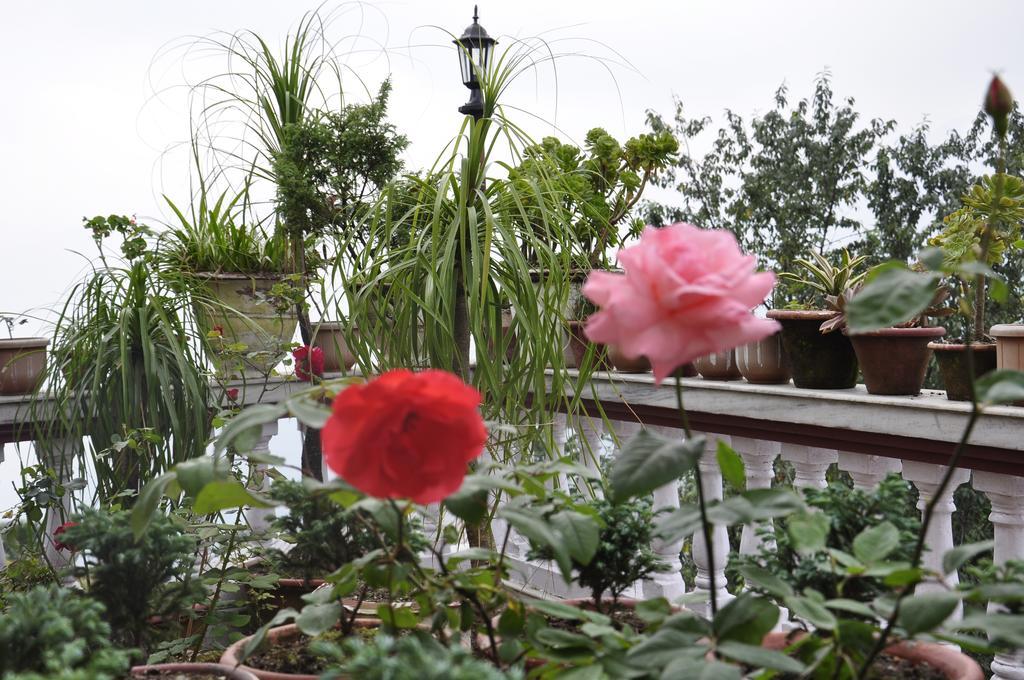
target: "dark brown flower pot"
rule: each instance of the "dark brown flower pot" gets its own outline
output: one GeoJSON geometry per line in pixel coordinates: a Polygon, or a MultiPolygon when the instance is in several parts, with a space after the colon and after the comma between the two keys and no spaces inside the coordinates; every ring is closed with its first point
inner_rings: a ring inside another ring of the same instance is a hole
{"type": "Polygon", "coordinates": [[[594,370],[607,370],[606,348],[605,344],[591,343],[584,334],[585,321],[566,321],[566,334],[567,338],[565,352],[565,364],[567,368],[578,368],[583,364],[589,347],[593,345],[594,349],[590,363],[594,370]]]}
{"type": "Polygon", "coordinates": [[[784,349],[781,330],[773,335],[758,341],[736,348],[736,363],[741,374],[748,382],[758,384],[780,384],[789,382],[792,374],[789,361],[784,349]]]}
{"type": "Polygon", "coordinates": [[[735,350],[730,350],[726,352],[704,356],[696,359],[693,363],[702,378],[709,380],[727,381],[740,380],[742,376],[737,364],[735,350]]]}
{"type": "Polygon", "coordinates": [[[912,328],[889,328],[867,333],[850,334],[850,339],[854,347],[868,392],[872,394],[914,396],[919,394],[924,381],[931,352],[927,344],[945,335],[945,329],[941,327],[916,327],[912,328]]]}
{"type": "Polygon", "coordinates": [[[344,335],[345,329],[344,325],[338,322],[321,322],[314,325],[313,331],[315,336],[312,341],[312,346],[321,348],[324,358],[324,373],[333,373],[350,370],[356,362],[356,358],[349,348],[344,335]]]}
{"type": "Polygon", "coordinates": [[[621,351],[617,345],[609,345],[607,349],[609,361],[616,371],[624,373],[643,373],[650,372],[652,368],[650,362],[644,355],[636,358],[629,358],[621,351]]]}
{"type": "Polygon", "coordinates": [[[932,342],[928,346],[935,354],[948,400],[969,401],[971,397],[971,383],[979,377],[995,369],[997,365],[996,345],[992,343],[971,343],[974,369],[972,376],[968,369],[967,354],[967,344],[938,343],[932,342]]]}
{"type": "Polygon", "coordinates": [[[767,317],[779,321],[782,326],[783,344],[792,369],[794,385],[799,388],[810,389],[850,389],[856,385],[858,372],[857,358],[850,340],[841,332],[835,331],[826,334],[820,333],[820,324],[836,315],[832,312],[816,310],[769,310],[767,317]]]}
{"type": "Polygon", "coordinates": [[[224,664],[202,663],[167,663],[161,664],[137,666],[133,667],[130,672],[132,678],[157,678],[164,676],[182,675],[199,678],[208,677],[223,677],[229,680],[257,680],[257,676],[241,668],[236,668],[224,664]]]}
{"type": "MultiPolygon", "coordinates": [[[[220,660],[221,664],[236,667],[251,674],[260,680],[318,680],[320,674],[282,673],[264,670],[246,665],[242,665],[239,660],[243,649],[253,636],[249,636],[241,639],[226,648],[220,660]]],[[[266,637],[266,644],[272,645],[289,641],[304,635],[295,624],[291,624],[272,628],[268,631],[266,637]]],[[[358,618],[353,621],[356,628],[378,628],[382,623],[377,619],[362,619],[358,618]]]]}
{"type": "Polygon", "coordinates": [[[32,394],[38,387],[46,365],[46,350],[49,340],[44,338],[17,338],[13,339],[0,339],[0,396],[32,394]]]}
{"type": "MultiPolygon", "coordinates": [[[[935,643],[915,641],[905,641],[892,644],[885,648],[885,652],[891,656],[906,660],[916,664],[925,664],[940,672],[949,680],[984,680],[984,675],[979,665],[970,657],[955,649],[935,643]]],[[[792,636],[785,633],[774,632],[767,634],[762,642],[762,647],[775,651],[782,651],[796,640],[796,636],[792,636]]]]}

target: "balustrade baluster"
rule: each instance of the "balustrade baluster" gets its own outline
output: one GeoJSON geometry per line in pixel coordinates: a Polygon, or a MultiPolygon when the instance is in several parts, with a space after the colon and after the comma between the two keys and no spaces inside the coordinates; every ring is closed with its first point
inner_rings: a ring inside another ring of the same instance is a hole
{"type": "MultiPolygon", "coordinates": [[[[597,475],[601,475],[600,463],[604,448],[603,444],[604,426],[600,418],[581,413],[572,418],[572,428],[577,438],[583,465],[597,475]]],[[[595,497],[603,497],[603,492],[597,485],[590,485],[595,497]]]]}
{"type": "MultiPolygon", "coordinates": [[[[83,440],[78,437],[60,437],[49,440],[36,442],[36,451],[40,461],[54,470],[60,483],[65,484],[72,479],[73,465],[76,458],[80,456],[83,450],[83,440]]],[[[69,564],[71,557],[70,551],[58,550],[55,544],[54,533],[59,526],[69,518],[73,508],[71,492],[66,492],[61,499],[61,509],[49,509],[46,514],[46,526],[43,547],[47,559],[54,568],[59,570],[69,564]]]]}
{"type": "MultiPolygon", "coordinates": [[[[264,534],[268,531],[270,522],[275,514],[274,508],[247,508],[244,512],[245,518],[251,529],[256,534],[264,534]]],[[[260,435],[252,451],[252,453],[270,455],[270,441],[278,432],[278,421],[262,424],[260,435]]],[[[258,484],[254,489],[258,491],[265,491],[269,486],[269,479],[266,475],[267,464],[256,464],[254,472],[258,478],[258,484]]]]}
{"type": "MultiPolygon", "coordinates": [[[[652,545],[652,549],[661,561],[667,565],[667,570],[656,574],[642,584],[644,597],[665,597],[672,602],[686,593],[686,586],[682,576],[682,565],[680,555],[683,544],[683,539],[671,542],[655,539],[652,545]]],[[[652,508],[657,517],[670,512],[680,507],[678,479],[673,481],[653,491],[653,503],[652,508]]],[[[651,429],[666,437],[673,438],[680,438],[685,435],[681,429],[666,427],[652,427],[651,429]]]]}
{"type": "MultiPolygon", "coordinates": [[[[954,472],[949,486],[936,504],[931,522],[925,537],[926,549],[921,563],[925,568],[938,573],[942,572],[942,556],[954,547],[952,529],[952,513],[956,510],[952,495],[957,487],[970,479],[970,470],[959,469],[954,472]]],[[[924,512],[928,503],[935,495],[948,467],[915,461],[904,460],[902,464],[903,478],[915,485],[919,492],[918,509],[924,512]]],[[[942,578],[945,587],[939,583],[921,583],[914,592],[922,593],[944,591],[948,588],[955,588],[959,581],[956,571],[942,578]]],[[[957,619],[962,615],[962,605],[959,605],[951,618],[957,619]]]]}
{"type": "Polygon", "coordinates": [[[838,467],[851,475],[855,488],[865,491],[870,493],[889,473],[899,473],[902,468],[902,462],[898,459],[882,456],[838,451],[838,467]]]}
{"type": "Polygon", "coordinates": [[[792,463],[795,469],[794,485],[799,489],[810,488],[824,489],[827,485],[826,478],[826,472],[829,466],[838,461],[838,455],[836,450],[796,444],[781,443],[781,455],[783,459],[792,463]]]}
{"type": "MultiPolygon", "coordinates": [[[[719,608],[732,598],[726,589],[725,567],[729,556],[730,545],[726,526],[712,526],[712,547],[714,559],[714,568],[712,572],[707,546],[702,531],[697,531],[692,538],[692,556],[696,566],[695,592],[709,593],[714,587],[719,608]]],[[[705,500],[708,504],[723,498],[723,480],[716,456],[717,444],[719,440],[729,443],[731,439],[726,435],[708,434],[704,453],[699,463],[705,500]]],[[[710,616],[710,594],[708,601],[699,604],[689,605],[690,609],[706,616],[710,616]]]]}
{"type": "MultiPolygon", "coordinates": [[[[993,559],[996,564],[1002,564],[1009,560],[1024,560],[1024,478],[991,472],[975,471],[973,475],[973,485],[975,489],[984,493],[989,498],[992,508],[989,517],[993,524],[993,529],[995,545],[993,559]]],[[[992,680],[1024,680],[1024,649],[995,655],[991,667],[993,673],[992,680]]],[[[989,611],[1001,610],[1001,605],[989,604],[989,611]]]]}
{"type": "MultiPolygon", "coordinates": [[[[746,477],[746,485],[748,489],[762,489],[771,488],[774,477],[774,462],[781,452],[781,445],[777,442],[733,436],[731,445],[744,461],[746,477]]],[[[743,554],[755,554],[759,552],[764,538],[759,534],[764,528],[771,525],[770,519],[768,523],[745,524],[742,530],[739,552],[743,554]]]]}

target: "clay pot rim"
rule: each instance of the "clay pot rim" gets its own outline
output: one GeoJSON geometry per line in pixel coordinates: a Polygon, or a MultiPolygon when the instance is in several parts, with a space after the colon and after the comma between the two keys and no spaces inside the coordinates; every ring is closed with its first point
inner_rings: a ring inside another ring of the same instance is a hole
{"type": "Polygon", "coordinates": [[[258,272],[250,274],[238,272],[196,272],[192,275],[199,278],[211,280],[241,280],[264,281],[278,281],[283,279],[288,274],[269,272],[258,272]]]}
{"type": "MultiPolygon", "coordinates": [[[[929,342],[928,347],[934,351],[951,351],[966,352],[968,343],[937,342],[929,342]]],[[[974,352],[996,352],[996,343],[980,343],[974,342],[969,344],[974,352]]]]}
{"type": "Polygon", "coordinates": [[[796,310],[774,309],[767,312],[767,318],[775,320],[794,320],[817,321],[824,321],[837,316],[839,312],[828,310],[796,310]]]}
{"type": "Polygon", "coordinates": [[[920,327],[898,328],[897,327],[885,328],[873,331],[857,333],[846,333],[850,338],[864,337],[916,338],[927,337],[943,337],[946,332],[945,328],[938,326],[932,326],[930,327],[920,327]]]}
{"type": "MultiPolygon", "coordinates": [[[[219,663],[245,671],[265,680],[319,680],[320,675],[279,673],[270,671],[265,671],[242,664],[238,659],[239,653],[253,636],[250,635],[242,638],[229,646],[224,650],[219,663]]],[[[287,640],[304,635],[294,623],[271,628],[267,631],[266,639],[269,643],[274,643],[281,639],[287,640]]],[[[362,618],[356,618],[353,623],[354,627],[365,628],[379,627],[381,623],[380,619],[362,618]]]]}
{"type": "MultiPolygon", "coordinates": [[[[950,680],[984,680],[984,676],[979,665],[970,657],[959,651],[937,643],[914,640],[908,641],[896,641],[885,648],[885,652],[893,656],[910,661],[915,664],[924,663],[942,674],[950,680]]],[[[790,644],[790,633],[772,632],[765,635],[761,647],[779,652],[790,644]]],[[[793,643],[807,633],[799,633],[792,638],[793,643]]]]}
{"type": "Polygon", "coordinates": [[[1013,338],[1024,337],[1024,324],[999,324],[991,327],[989,334],[998,338],[1013,338]]]}
{"type": "Polygon", "coordinates": [[[154,677],[149,673],[152,671],[172,673],[185,673],[192,672],[222,675],[233,680],[258,680],[255,675],[241,667],[237,668],[221,663],[172,663],[152,664],[133,666],[129,672],[132,677],[154,677]]]}
{"type": "Polygon", "coordinates": [[[0,339],[0,349],[8,349],[31,348],[46,347],[50,342],[49,338],[37,337],[28,337],[24,338],[11,338],[0,339]]]}

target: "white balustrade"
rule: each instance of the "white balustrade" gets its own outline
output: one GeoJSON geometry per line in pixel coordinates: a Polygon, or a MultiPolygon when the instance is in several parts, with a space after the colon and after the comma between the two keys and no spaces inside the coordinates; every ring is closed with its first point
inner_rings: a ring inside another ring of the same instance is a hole
{"type": "MultiPolygon", "coordinates": [[[[257,534],[263,534],[268,531],[270,522],[275,514],[274,508],[247,508],[244,512],[245,518],[252,531],[257,534]]],[[[278,432],[278,421],[262,424],[260,435],[253,449],[252,453],[270,455],[270,441],[278,432]]],[[[257,490],[266,490],[269,486],[269,479],[266,474],[267,464],[257,464],[254,471],[258,482],[257,490]]]]}
{"type": "Polygon", "coordinates": [[[812,488],[823,489],[827,486],[826,473],[829,466],[838,461],[838,451],[812,446],[788,443],[782,443],[781,448],[781,458],[793,464],[795,472],[794,485],[797,489],[812,488]]]}
{"type": "MultiPolygon", "coordinates": [[[[733,448],[743,460],[746,474],[746,485],[748,489],[762,489],[771,488],[774,477],[774,461],[781,453],[781,445],[777,442],[734,436],[731,439],[733,448]]],[[[762,523],[743,525],[739,553],[744,554],[756,554],[761,550],[763,540],[762,533],[771,523],[766,524],[762,523]]]]}
{"type": "MultiPolygon", "coordinates": [[[[714,588],[717,606],[721,607],[733,598],[726,589],[727,582],[725,570],[730,550],[728,532],[726,526],[716,525],[711,528],[711,555],[702,531],[696,532],[692,538],[692,555],[696,568],[695,585],[694,592],[707,594],[707,602],[688,605],[690,609],[705,616],[710,616],[710,592],[714,588]]],[[[728,444],[731,440],[727,435],[707,434],[705,452],[699,463],[701,481],[705,502],[709,504],[723,498],[723,478],[716,458],[717,442],[721,440],[728,444]]]]}
{"type": "Polygon", "coordinates": [[[899,459],[881,456],[839,451],[838,456],[838,467],[850,474],[855,488],[868,492],[872,491],[888,474],[901,472],[902,464],[899,459]]]}
{"type": "MultiPolygon", "coordinates": [[[[604,426],[600,417],[583,413],[575,416],[570,421],[572,429],[577,438],[577,444],[580,451],[581,463],[593,473],[600,474],[601,470],[601,460],[604,450],[603,438],[604,434],[604,426]]],[[[603,497],[603,491],[595,485],[591,485],[594,496],[603,497]]]]}
{"type": "MultiPolygon", "coordinates": [[[[670,601],[674,601],[686,593],[686,586],[681,574],[682,566],[680,555],[683,547],[683,539],[669,542],[656,538],[652,545],[653,551],[666,566],[666,570],[655,574],[643,584],[643,593],[645,597],[664,597],[670,601]]],[[[674,480],[654,491],[652,508],[656,516],[671,512],[680,507],[678,481],[674,480]]],[[[685,434],[677,428],[653,427],[661,436],[678,438],[685,434]]]]}
{"type": "MultiPolygon", "coordinates": [[[[950,484],[936,504],[925,538],[925,551],[921,562],[925,568],[940,574],[942,573],[942,556],[954,547],[952,528],[952,514],[955,510],[953,494],[958,486],[970,480],[970,471],[958,469],[952,475],[950,484]]],[[[947,470],[947,466],[904,460],[902,473],[904,478],[915,485],[919,492],[918,508],[924,512],[928,504],[938,491],[941,481],[947,470]]],[[[956,587],[959,581],[956,571],[941,578],[944,583],[923,583],[919,585],[916,592],[934,592],[956,587]]],[[[952,618],[959,618],[963,612],[960,604],[952,618]]]]}
{"type": "MultiPolygon", "coordinates": [[[[996,564],[1002,564],[1011,559],[1019,560],[1024,558],[1024,477],[1011,476],[977,470],[973,476],[973,485],[975,489],[986,494],[991,503],[991,513],[989,517],[992,522],[995,545],[993,559],[996,564]]],[[[994,680],[1024,680],[1024,649],[1013,652],[996,655],[991,665],[994,680]]],[[[990,611],[1000,610],[1001,606],[993,604],[989,606],[990,611]]]]}

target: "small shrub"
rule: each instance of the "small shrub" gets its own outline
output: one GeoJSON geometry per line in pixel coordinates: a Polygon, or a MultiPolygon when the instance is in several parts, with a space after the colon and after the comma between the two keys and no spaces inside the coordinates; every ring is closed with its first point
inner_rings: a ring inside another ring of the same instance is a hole
{"type": "Polygon", "coordinates": [[[288,552],[277,551],[272,558],[287,573],[309,579],[321,578],[379,546],[379,542],[369,527],[355,511],[343,508],[323,494],[314,494],[300,482],[282,480],[274,483],[270,493],[274,499],[283,503],[289,508],[290,514],[274,517],[272,527],[283,534],[286,540],[293,544],[288,552]]]}
{"type": "MultiPolygon", "coordinates": [[[[909,483],[895,475],[889,475],[872,492],[865,492],[836,482],[823,489],[808,489],[803,492],[809,505],[821,511],[829,520],[830,525],[825,547],[853,554],[853,540],[865,529],[888,521],[899,531],[900,544],[887,558],[891,562],[910,561],[920,528],[920,514],[916,507],[915,493],[909,483]]],[[[802,555],[795,548],[784,521],[780,521],[774,533],[768,530],[765,537],[775,541],[764,543],[758,555],[736,557],[740,564],[751,563],[767,569],[789,584],[798,592],[810,587],[828,598],[844,597],[862,601],[871,601],[875,596],[890,592],[880,579],[863,577],[843,582],[843,578],[833,567],[832,558],[826,550],[802,555]]]]}
{"type": "Polygon", "coordinates": [[[152,633],[150,622],[156,617],[165,622],[173,622],[184,613],[190,613],[191,607],[201,596],[201,586],[190,579],[191,559],[196,542],[166,515],[156,514],[142,537],[136,542],[132,529],[129,512],[87,509],[73,519],[61,536],[61,542],[70,549],[81,551],[85,564],[75,569],[77,575],[86,579],[89,594],[105,606],[107,620],[112,628],[114,639],[129,646],[145,647],[152,633]]]}
{"type": "Polygon", "coordinates": [[[475,658],[470,650],[458,645],[446,646],[427,636],[415,634],[396,639],[385,634],[379,634],[369,641],[354,637],[344,641],[343,646],[325,643],[320,645],[318,651],[340,663],[340,668],[328,671],[322,678],[352,677],[362,680],[513,680],[524,676],[516,670],[502,671],[489,662],[475,658]]]}
{"type": "Polygon", "coordinates": [[[37,678],[48,678],[104,680],[122,677],[131,660],[129,652],[113,647],[110,627],[103,619],[104,608],[100,603],[76,593],[52,585],[47,587],[39,586],[23,593],[14,593],[9,596],[7,609],[0,618],[0,676],[7,680],[37,678]]]}

